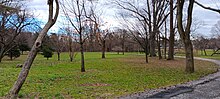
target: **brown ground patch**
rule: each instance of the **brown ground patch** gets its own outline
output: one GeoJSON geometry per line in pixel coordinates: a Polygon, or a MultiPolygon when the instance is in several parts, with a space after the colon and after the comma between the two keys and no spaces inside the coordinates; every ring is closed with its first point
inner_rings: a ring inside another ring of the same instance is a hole
{"type": "Polygon", "coordinates": [[[109,84],[99,83],[96,83],[92,84],[81,84],[81,86],[112,86],[109,84]]]}

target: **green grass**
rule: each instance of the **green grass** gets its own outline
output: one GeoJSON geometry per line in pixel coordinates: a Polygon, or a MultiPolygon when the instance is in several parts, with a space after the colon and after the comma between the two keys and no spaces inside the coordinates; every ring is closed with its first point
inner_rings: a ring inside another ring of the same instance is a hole
{"type": "Polygon", "coordinates": [[[195,52],[195,56],[198,57],[207,58],[220,60],[220,54],[215,54],[212,56],[211,56],[213,53],[213,50],[211,49],[206,49],[206,51],[207,55],[203,54],[205,53],[200,51],[195,52]]]}
{"type": "MultiPolygon", "coordinates": [[[[80,72],[80,55],[78,54],[74,62],[69,62],[68,55],[67,53],[61,53],[61,61],[56,61],[56,54],[51,59],[47,60],[42,55],[38,55],[36,59],[33,64],[28,77],[19,94],[19,97],[30,98],[93,98],[113,98],[118,96],[131,94],[136,92],[168,86],[177,84],[197,79],[210,73],[217,72],[217,66],[213,63],[201,61],[195,61],[195,73],[189,74],[184,73],[185,64],[184,59],[177,59],[173,61],[159,60],[156,58],[150,58],[148,64],[145,63],[144,55],[136,55],[136,53],[127,53],[124,55],[118,55],[115,53],[107,53],[106,59],[101,59],[101,54],[96,52],[92,53],[85,53],[86,70],[85,74],[80,72]]],[[[18,75],[21,68],[15,68],[16,64],[22,63],[27,56],[23,55],[19,58],[11,61],[6,58],[0,64],[0,97],[5,96],[15,81],[18,75]]]]}
{"type": "MultiPolygon", "coordinates": [[[[213,50],[211,49],[206,49],[206,51],[207,55],[204,54],[206,53],[199,51],[201,50],[194,50],[194,56],[197,57],[205,58],[214,59],[220,60],[220,54],[215,54],[212,56],[211,56],[213,53],[213,50]]],[[[185,56],[185,54],[184,50],[177,50],[176,52],[176,56],[185,56]]]]}

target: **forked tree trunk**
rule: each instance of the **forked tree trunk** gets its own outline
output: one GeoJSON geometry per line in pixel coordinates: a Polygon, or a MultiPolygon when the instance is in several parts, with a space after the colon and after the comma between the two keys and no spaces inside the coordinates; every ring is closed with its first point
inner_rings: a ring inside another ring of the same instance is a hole
{"type": "Polygon", "coordinates": [[[19,92],[28,75],[29,71],[34,60],[40,47],[42,43],[43,38],[44,38],[48,31],[55,23],[57,19],[59,11],[59,5],[58,0],[55,0],[56,4],[56,12],[54,17],[53,14],[53,2],[50,1],[52,0],[48,0],[49,10],[49,19],[45,26],[43,28],[35,42],[30,52],[29,53],[27,58],[23,65],[22,69],[19,75],[17,80],[14,84],[10,91],[9,92],[8,96],[6,97],[12,99],[16,99],[19,92]]]}
{"type": "Polygon", "coordinates": [[[190,38],[190,33],[192,21],[192,15],[194,0],[189,0],[188,2],[190,3],[185,3],[184,1],[186,0],[177,0],[177,21],[178,31],[183,42],[184,42],[186,59],[186,67],[185,71],[188,73],[193,73],[194,71],[194,66],[193,49],[192,44],[190,38]],[[184,28],[183,23],[183,10],[184,4],[188,4],[187,14],[186,14],[187,16],[186,25],[184,28]]]}

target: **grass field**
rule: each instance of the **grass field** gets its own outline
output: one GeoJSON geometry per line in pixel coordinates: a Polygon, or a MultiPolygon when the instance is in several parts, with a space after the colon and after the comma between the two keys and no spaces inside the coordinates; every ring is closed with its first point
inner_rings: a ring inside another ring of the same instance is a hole
{"type": "MultiPolygon", "coordinates": [[[[67,53],[61,53],[61,61],[56,61],[56,54],[51,59],[47,60],[42,55],[38,55],[32,66],[31,70],[28,77],[19,94],[19,97],[28,98],[110,98],[117,97],[123,95],[127,95],[132,93],[139,92],[150,89],[160,88],[161,87],[168,86],[185,82],[197,79],[210,73],[216,72],[218,67],[214,64],[209,62],[195,60],[195,73],[189,74],[184,73],[185,63],[185,59],[177,59],[173,61],[159,60],[156,58],[150,58],[148,64],[145,63],[144,55],[137,55],[137,53],[127,53],[124,55],[118,55],[115,53],[107,53],[106,59],[101,59],[101,54],[96,52],[93,53],[85,53],[86,70],[85,74],[80,72],[80,55],[77,55],[75,62],[69,62],[68,55],[67,53]]],[[[0,97],[5,96],[15,81],[18,75],[21,68],[15,68],[16,64],[21,64],[27,56],[23,55],[19,58],[11,61],[6,58],[0,64],[0,97]]]]}
{"type": "MultiPolygon", "coordinates": [[[[206,54],[208,55],[205,55],[205,53],[200,51],[201,50],[194,50],[194,56],[197,57],[207,58],[220,60],[220,54],[215,54],[212,56],[211,56],[213,53],[213,50],[211,49],[206,49],[206,54]]],[[[176,53],[177,53],[176,56],[185,56],[185,54],[184,50],[177,50],[176,53]]],[[[220,52],[220,51],[219,50],[219,52],[220,52]]]]}

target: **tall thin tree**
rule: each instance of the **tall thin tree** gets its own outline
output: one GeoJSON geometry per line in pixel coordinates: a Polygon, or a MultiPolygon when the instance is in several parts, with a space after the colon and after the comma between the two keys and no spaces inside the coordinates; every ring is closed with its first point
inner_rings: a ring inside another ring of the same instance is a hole
{"type": "Polygon", "coordinates": [[[27,58],[23,65],[22,69],[20,73],[16,82],[15,82],[8,95],[7,98],[13,98],[13,99],[17,98],[19,92],[27,77],[29,73],[29,71],[34,60],[40,47],[42,43],[42,41],[50,28],[54,25],[58,17],[59,11],[59,1],[57,0],[55,0],[56,6],[56,8],[55,15],[53,9],[54,0],[48,0],[47,4],[49,5],[49,16],[48,21],[39,34],[30,52],[29,53],[27,58]]]}
{"type": "Polygon", "coordinates": [[[173,11],[174,9],[173,4],[173,0],[170,0],[170,31],[169,44],[168,59],[169,60],[174,60],[174,42],[175,38],[174,40],[175,35],[174,30],[173,19],[174,21],[173,15],[173,11]]]}

